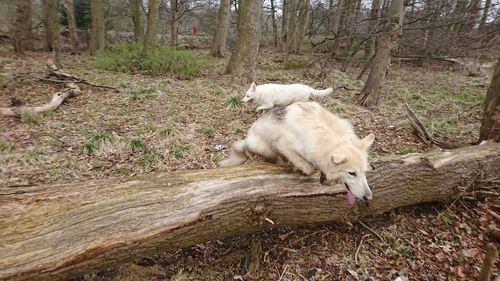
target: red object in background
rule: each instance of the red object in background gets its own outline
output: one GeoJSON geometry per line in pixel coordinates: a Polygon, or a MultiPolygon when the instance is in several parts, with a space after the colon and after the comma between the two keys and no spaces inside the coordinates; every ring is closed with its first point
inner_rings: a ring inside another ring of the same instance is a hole
{"type": "Polygon", "coordinates": [[[197,28],[193,27],[192,29],[192,33],[195,34],[197,33],[197,28]]]}

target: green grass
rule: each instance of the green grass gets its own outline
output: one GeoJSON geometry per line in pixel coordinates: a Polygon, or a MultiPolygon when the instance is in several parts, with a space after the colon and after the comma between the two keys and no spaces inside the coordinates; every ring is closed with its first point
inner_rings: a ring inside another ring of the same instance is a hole
{"type": "Polygon", "coordinates": [[[84,131],[87,136],[87,141],[84,145],[83,143],[82,149],[83,153],[89,155],[93,154],[98,151],[101,146],[105,143],[109,143],[113,142],[113,136],[111,133],[103,131],[84,131]]]}
{"type": "Polygon", "coordinates": [[[400,250],[402,255],[407,258],[409,258],[414,255],[414,252],[412,248],[408,246],[402,246],[400,250]]]}
{"type": "Polygon", "coordinates": [[[139,151],[143,151],[144,150],[146,146],[145,142],[139,139],[131,139],[129,143],[131,149],[135,152],[139,151]]]}
{"type": "Polygon", "coordinates": [[[162,46],[156,46],[144,54],[142,44],[118,44],[108,49],[97,56],[94,61],[94,66],[98,68],[102,69],[132,73],[138,71],[143,71],[153,75],[174,74],[180,78],[187,78],[199,75],[208,65],[208,59],[193,52],[186,50],[174,50],[168,47],[162,46]]]}
{"type": "Polygon", "coordinates": [[[197,132],[202,134],[208,137],[213,137],[215,134],[215,129],[210,127],[203,127],[195,130],[197,131],[197,132]]]}
{"type": "Polygon", "coordinates": [[[138,91],[132,91],[128,93],[128,94],[131,99],[131,100],[135,101],[147,99],[155,96],[156,90],[151,88],[146,88],[138,91]]]}
{"type": "Polygon", "coordinates": [[[164,158],[160,151],[157,149],[152,149],[137,159],[137,163],[142,166],[145,167],[151,167],[156,165],[156,163],[161,162],[164,158]]]}
{"type": "Polygon", "coordinates": [[[0,143],[0,152],[6,152],[4,153],[16,151],[14,150],[16,149],[15,145],[7,143],[1,142],[0,143]]]}
{"type": "Polygon", "coordinates": [[[243,103],[240,98],[236,96],[233,96],[229,98],[227,103],[232,107],[242,107],[243,105],[243,103]]]}

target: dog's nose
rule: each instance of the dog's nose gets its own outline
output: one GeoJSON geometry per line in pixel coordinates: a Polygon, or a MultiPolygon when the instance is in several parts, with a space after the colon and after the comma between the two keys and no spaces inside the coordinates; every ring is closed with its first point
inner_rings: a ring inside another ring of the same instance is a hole
{"type": "Polygon", "coordinates": [[[368,201],[372,200],[373,198],[371,194],[367,196],[365,196],[367,195],[363,196],[363,200],[368,201]]]}

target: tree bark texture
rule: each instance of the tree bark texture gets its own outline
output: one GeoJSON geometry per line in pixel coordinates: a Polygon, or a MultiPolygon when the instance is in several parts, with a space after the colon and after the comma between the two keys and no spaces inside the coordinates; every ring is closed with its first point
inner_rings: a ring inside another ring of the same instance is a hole
{"type": "Polygon", "coordinates": [[[374,170],[368,172],[368,181],[374,193],[374,199],[369,205],[359,204],[351,206],[345,200],[345,186],[321,186],[317,177],[305,177],[271,164],[247,165],[232,168],[152,174],[141,177],[101,180],[62,185],[8,188],[0,189],[0,280],[59,280],[77,276],[157,253],[174,250],[206,241],[250,233],[274,227],[352,220],[356,220],[368,215],[378,214],[400,207],[422,203],[451,201],[461,194],[459,189],[480,189],[497,180],[500,163],[500,144],[491,142],[483,145],[447,151],[391,157],[372,162],[374,170]]]}
{"type": "Polygon", "coordinates": [[[482,31],[483,31],[486,26],[486,22],[488,18],[490,7],[491,9],[491,0],[486,0],[483,10],[483,11],[479,28],[481,32],[482,31]]]}
{"type": "Polygon", "coordinates": [[[65,0],[65,6],[67,15],[69,35],[73,51],[78,52],[79,47],[79,43],[77,33],[77,28],[74,10],[73,0],[65,0]]]}
{"type": "Polygon", "coordinates": [[[44,17],[43,24],[44,22],[45,41],[46,49],[50,51],[54,51],[55,44],[57,44],[56,40],[58,39],[59,33],[57,7],[57,0],[43,0],[44,13],[44,17]]]}
{"type": "Polygon", "coordinates": [[[177,19],[178,7],[178,0],[170,0],[170,6],[171,10],[170,17],[170,46],[175,49],[175,48],[177,44],[177,23],[178,17],[177,19]]]}
{"type": "Polygon", "coordinates": [[[339,16],[337,29],[336,38],[333,45],[333,56],[346,56],[347,54],[349,42],[349,34],[347,29],[349,28],[348,22],[350,15],[350,9],[351,3],[355,0],[339,0],[338,8],[336,9],[341,9],[339,11],[339,16]]]}
{"type": "Polygon", "coordinates": [[[130,0],[131,11],[132,13],[132,18],[134,26],[134,41],[138,43],[139,42],[143,42],[144,38],[144,28],[142,20],[142,1],[140,0],[130,0]]]}
{"type": "Polygon", "coordinates": [[[91,16],[92,26],[89,50],[90,51],[90,55],[94,55],[98,53],[103,51],[105,47],[105,27],[104,10],[103,1],[97,0],[90,0],[91,16]]]}
{"type": "Polygon", "coordinates": [[[255,68],[256,64],[256,60],[259,48],[261,27],[261,18],[263,7],[263,0],[245,0],[240,2],[239,13],[240,21],[238,29],[238,35],[234,51],[226,68],[226,74],[230,74],[233,79],[237,77],[242,78],[248,82],[256,81],[256,72],[255,68]]]}
{"type": "Polygon", "coordinates": [[[285,49],[283,50],[287,53],[294,53],[295,48],[297,39],[297,20],[298,16],[297,13],[299,9],[299,0],[287,0],[286,21],[286,31],[287,33],[285,37],[286,39],[284,43],[285,49]]]}
{"type": "Polygon", "coordinates": [[[223,57],[225,56],[227,37],[229,29],[229,25],[231,16],[231,0],[221,0],[220,3],[218,15],[218,20],[216,32],[215,31],[213,42],[212,56],[219,57],[223,57]]]}
{"type": "Polygon", "coordinates": [[[496,65],[489,88],[488,89],[484,104],[483,113],[483,117],[480,129],[480,140],[493,139],[500,143],[500,58],[499,58],[496,65]]]}
{"type": "Polygon", "coordinates": [[[16,16],[15,20],[14,29],[13,44],[15,52],[19,54],[24,54],[24,50],[31,49],[32,42],[31,41],[32,37],[31,28],[31,0],[18,0],[16,3],[16,16]]]}
{"type": "Polygon", "coordinates": [[[374,57],[368,78],[360,94],[358,104],[369,108],[378,105],[380,92],[384,82],[387,70],[390,66],[390,64],[392,53],[398,45],[398,42],[401,35],[403,12],[404,14],[403,0],[393,0],[390,8],[389,21],[378,41],[375,57],[374,57]]]}
{"type": "Polygon", "coordinates": [[[366,41],[365,46],[365,56],[368,57],[372,57],[374,53],[375,48],[376,36],[375,38],[374,33],[376,30],[379,22],[380,10],[380,0],[372,0],[372,4],[369,17],[368,25],[368,29],[367,33],[370,38],[366,41]]]}
{"type": "Polygon", "coordinates": [[[296,38],[294,48],[294,53],[298,53],[302,52],[303,47],[303,43],[305,35],[309,27],[310,16],[311,10],[310,5],[310,1],[308,0],[300,0],[300,7],[296,34],[296,38]]]}
{"type": "Polygon", "coordinates": [[[157,35],[156,37],[157,32],[157,28],[159,15],[158,6],[159,5],[157,0],[149,0],[148,5],[147,25],[146,34],[144,40],[144,52],[146,52],[153,47],[156,43],[157,35]]]}
{"type": "Polygon", "coordinates": [[[276,19],[276,11],[275,0],[270,0],[271,8],[272,23],[273,33],[273,41],[275,49],[276,48],[278,48],[280,44],[279,40],[277,24],[276,19]]]}

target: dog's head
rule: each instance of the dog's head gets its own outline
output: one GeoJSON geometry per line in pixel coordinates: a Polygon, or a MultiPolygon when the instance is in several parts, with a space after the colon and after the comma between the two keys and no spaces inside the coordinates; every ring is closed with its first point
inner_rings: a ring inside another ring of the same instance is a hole
{"type": "Polygon", "coordinates": [[[242,97],[242,102],[245,102],[249,104],[253,104],[252,103],[256,97],[256,85],[253,81],[250,87],[243,98],[242,97]]]}
{"type": "Polygon", "coordinates": [[[340,180],[344,183],[348,192],[347,197],[348,202],[353,205],[357,199],[364,200],[372,200],[372,193],[366,179],[366,172],[368,169],[368,150],[374,140],[374,135],[371,134],[366,137],[353,143],[348,143],[332,153],[329,157],[329,162],[328,169],[322,172],[320,180],[322,184],[330,185],[340,180]]]}

